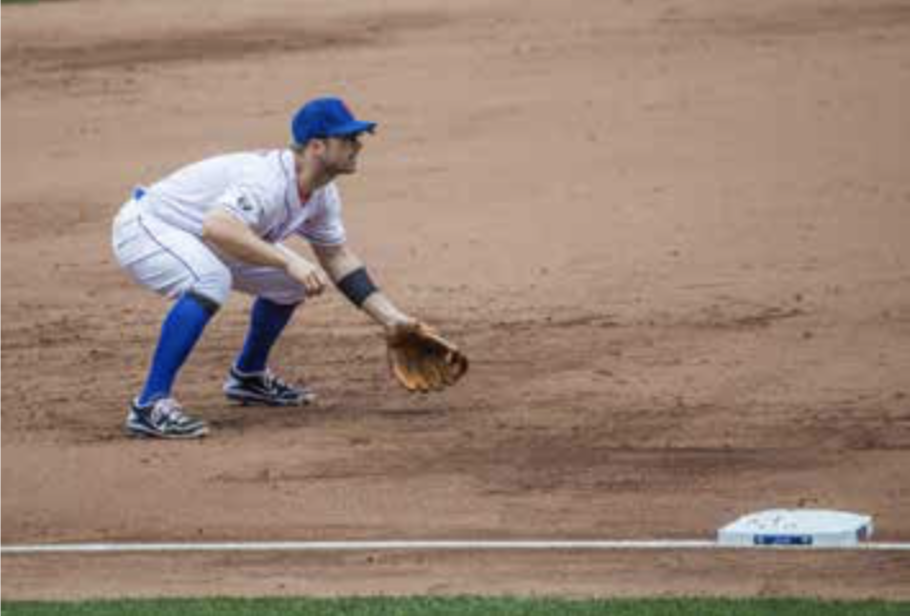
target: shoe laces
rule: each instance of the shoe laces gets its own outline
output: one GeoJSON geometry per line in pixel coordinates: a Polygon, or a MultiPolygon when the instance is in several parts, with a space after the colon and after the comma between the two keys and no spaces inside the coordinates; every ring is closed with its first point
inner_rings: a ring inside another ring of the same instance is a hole
{"type": "Polygon", "coordinates": [[[175,423],[185,423],[190,421],[189,417],[184,413],[182,408],[178,402],[172,398],[167,398],[159,401],[154,404],[151,414],[154,421],[164,420],[175,423]]]}
{"type": "Polygon", "coordinates": [[[268,389],[274,391],[287,391],[292,389],[288,384],[272,372],[271,370],[267,369],[263,376],[263,381],[268,389]]]}

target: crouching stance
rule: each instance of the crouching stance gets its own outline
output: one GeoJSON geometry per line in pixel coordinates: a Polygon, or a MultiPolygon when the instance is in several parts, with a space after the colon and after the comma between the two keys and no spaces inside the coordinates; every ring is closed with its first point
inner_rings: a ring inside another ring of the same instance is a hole
{"type": "Polygon", "coordinates": [[[113,249],[118,262],[136,282],[174,301],[165,318],[144,387],[130,405],[125,428],[130,435],[169,438],[195,438],[207,434],[207,424],[186,412],[172,395],[174,380],[208,323],[234,288],[255,296],[244,346],[228,372],[223,393],[233,401],[270,405],[305,405],[315,397],[306,386],[286,383],[268,369],[269,353],[300,303],[323,292],[329,279],[354,303],[384,327],[390,337],[415,327],[416,320],[397,309],[374,285],[362,262],[346,245],[336,176],[355,172],[363,134],[374,131],[375,123],[356,120],[342,100],[324,97],[307,103],[294,115],[291,125],[292,143],[290,148],[225,154],[186,166],[146,188],[138,188],[117,214],[113,227],[113,249]],[[310,242],[321,269],[280,242],[295,234],[310,242]]]}

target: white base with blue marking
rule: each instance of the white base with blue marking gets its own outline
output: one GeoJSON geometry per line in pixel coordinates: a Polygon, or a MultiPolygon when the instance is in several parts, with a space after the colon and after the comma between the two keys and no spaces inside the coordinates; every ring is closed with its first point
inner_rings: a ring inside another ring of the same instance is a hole
{"type": "Polygon", "coordinates": [[[725,546],[791,546],[814,547],[840,547],[855,546],[871,537],[873,530],[872,516],[839,511],[810,509],[773,509],[750,514],[740,518],[718,530],[718,544],[725,546]]]}

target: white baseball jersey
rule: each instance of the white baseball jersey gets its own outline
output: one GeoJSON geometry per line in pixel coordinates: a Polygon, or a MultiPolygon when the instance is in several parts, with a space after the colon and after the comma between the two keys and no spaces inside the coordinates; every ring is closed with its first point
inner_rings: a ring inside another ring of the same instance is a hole
{"type": "Polygon", "coordinates": [[[219,304],[225,302],[232,288],[284,304],[301,303],[306,295],[305,288],[282,269],[248,264],[219,253],[201,239],[204,217],[213,208],[223,208],[244,222],[259,236],[286,251],[280,240],[297,233],[316,245],[337,245],[345,242],[339,194],[334,182],[316,191],[302,204],[297,187],[293,153],[288,149],[257,152],[244,152],[213,157],[182,168],[137,194],[122,207],[115,219],[112,232],[112,243],[118,263],[140,284],[171,298],[191,289],[219,304]]]}
{"type": "Polygon", "coordinates": [[[295,232],[315,244],[334,245],[345,243],[345,232],[341,217],[341,201],[334,181],[313,192],[306,203],[301,203],[297,185],[293,153],[287,149],[235,153],[213,157],[182,168],[147,188],[143,204],[147,211],[164,222],[201,237],[204,217],[211,208],[221,207],[246,223],[257,235],[270,242],[279,242],[295,232]]]}

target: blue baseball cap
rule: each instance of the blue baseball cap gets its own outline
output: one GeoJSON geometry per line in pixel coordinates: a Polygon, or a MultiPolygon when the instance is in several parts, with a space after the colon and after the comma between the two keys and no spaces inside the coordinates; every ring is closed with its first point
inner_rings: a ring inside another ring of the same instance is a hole
{"type": "Polygon", "coordinates": [[[326,97],[312,100],[303,105],[295,114],[291,123],[292,138],[295,145],[302,146],[314,138],[336,137],[352,135],[367,132],[373,132],[377,123],[357,120],[343,101],[338,98],[326,97]]]}

